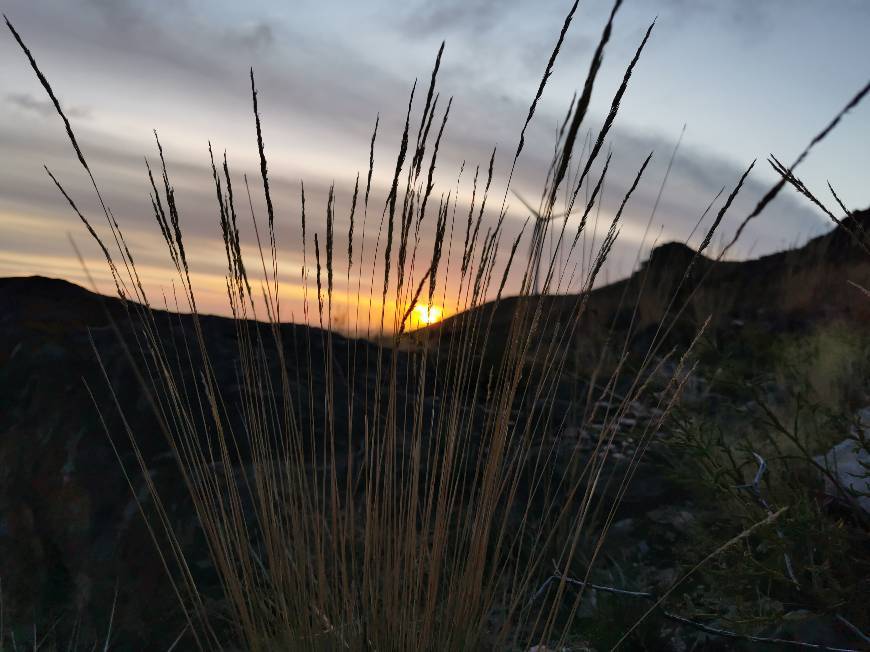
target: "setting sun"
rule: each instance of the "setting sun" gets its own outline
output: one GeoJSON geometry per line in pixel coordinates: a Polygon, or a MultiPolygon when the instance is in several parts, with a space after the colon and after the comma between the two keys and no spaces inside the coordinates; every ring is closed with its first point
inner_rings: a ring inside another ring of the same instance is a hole
{"type": "Polygon", "coordinates": [[[439,322],[443,316],[443,310],[440,306],[434,305],[417,304],[412,311],[410,318],[410,324],[412,328],[422,327],[439,322]]]}

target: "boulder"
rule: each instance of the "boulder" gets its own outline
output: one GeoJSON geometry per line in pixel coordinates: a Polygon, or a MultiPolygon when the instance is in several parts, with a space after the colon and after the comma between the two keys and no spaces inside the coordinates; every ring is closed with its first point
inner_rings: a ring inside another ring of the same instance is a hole
{"type": "Polygon", "coordinates": [[[813,458],[816,463],[828,470],[830,475],[824,473],[825,493],[836,501],[857,505],[865,514],[870,514],[870,453],[867,442],[870,437],[870,406],[858,412],[859,426],[850,438],[845,439],[830,449],[827,453],[813,458]],[[850,497],[843,496],[843,491],[848,492],[850,497]]]}

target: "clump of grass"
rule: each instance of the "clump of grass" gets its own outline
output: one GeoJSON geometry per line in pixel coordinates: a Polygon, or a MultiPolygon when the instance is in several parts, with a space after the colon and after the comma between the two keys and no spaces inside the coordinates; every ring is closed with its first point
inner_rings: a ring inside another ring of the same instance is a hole
{"type": "MultiPolygon", "coordinates": [[[[627,374],[625,350],[603,378],[594,373],[588,396],[581,397],[583,424],[601,424],[592,454],[572,446],[556,466],[562,443],[548,435],[564,424],[553,400],[591,290],[617,238],[623,211],[653,155],[643,161],[595,253],[587,259],[584,238],[590,214],[599,206],[609,155],[576,225],[568,225],[578,193],[597,163],[633,72],[654,27],[647,29],[612,101],[605,123],[571,169],[595,82],[621,0],[616,0],[597,47],[580,97],[573,99],[558,139],[524,265],[516,256],[526,229],[504,247],[507,198],[526,135],[578,4],[570,9],[522,129],[500,206],[493,213],[489,199],[496,161],[493,151],[479,198],[477,167],[468,215],[456,222],[457,194],[436,192],[433,177],[451,106],[436,90],[443,48],[439,50],[413,138],[416,82],[411,92],[391,183],[383,205],[374,205],[371,191],[378,120],[373,132],[364,193],[357,175],[350,205],[345,249],[336,231],[337,193],[330,188],[323,230],[311,223],[302,186],[298,216],[303,255],[304,329],[284,325],[279,284],[278,208],[273,201],[253,70],[250,77],[259,162],[259,182],[243,177],[247,202],[239,200],[238,179],[227,159],[209,155],[227,266],[226,293],[234,325],[240,402],[231,402],[217,375],[192,284],[179,211],[164,151],[157,139],[158,165],[147,169],[153,208],[192,327],[179,346],[156,319],[127,242],[48,83],[16,31],[9,25],[66,125],[68,137],[100,203],[110,237],[101,236],[54,176],[50,176],[101,248],[135,328],[124,344],[196,511],[223,594],[225,613],[215,613],[202,591],[130,427],[109,437],[129,436],[154,507],[148,525],[185,616],[191,643],[208,650],[240,643],[248,649],[499,649],[566,640],[584,594],[579,590],[569,602],[565,578],[552,584],[544,599],[528,603],[553,559],[562,573],[574,566],[593,510],[605,523],[586,560],[587,580],[642,453],[677,400],[692,366],[690,357],[661,348],[670,327],[664,319],[641,366],[632,368],[628,391],[615,399],[615,387],[627,374]],[[646,427],[611,505],[595,504],[609,448],[630,405],[646,394],[654,371],[675,358],[677,372],[657,398],[661,416],[646,427]],[[433,328],[406,336],[407,314],[423,297],[432,304],[440,292],[442,305],[456,304],[449,339],[433,328]],[[349,289],[356,275],[357,319],[350,338],[335,333],[334,283],[342,267],[349,289]],[[504,333],[492,328],[513,270],[520,274],[520,294],[504,333]],[[242,212],[249,212],[257,243],[258,261],[243,258],[239,225],[242,212]],[[580,286],[554,322],[554,304],[543,297],[580,286]],[[460,268],[455,297],[446,296],[446,278],[460,268]],[[265,227],[252,198],[252,184],[265,203],[265,227]],[[426,244],[419,234],[434,221],[434,239],[426,244]],[[498,356],[478,355],[501,337],[498,356]],[[548,235],[559,243],[550,255],[543,253],[548,235]],[[379,214],[377,228],[370,226],[369,211],[379,214]],[[220,616],[229,617],[229,633],[221,627],[220,616]],[[564,211],[555,209],[564,192],[564,211]]],[[[741,187],[745,174],[716,218],[705,245],[741,187]]],[[[684,309],[671,300],[667,313],[684,309]]]]}

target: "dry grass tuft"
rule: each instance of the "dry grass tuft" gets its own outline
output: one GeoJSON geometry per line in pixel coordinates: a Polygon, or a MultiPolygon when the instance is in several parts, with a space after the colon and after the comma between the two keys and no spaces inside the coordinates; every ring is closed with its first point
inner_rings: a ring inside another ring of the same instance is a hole
{"type": "MultiPolygon", "coordinates": [[[[260,259],[253,264],[243,259],[233,175],[225,154],[218,163],[208,146],[227,267],[226,292],[235,325],[241,403],[230,404],[215,374],[195,298],[175,195],[159,139],[157,175],[148,167],[153,211],[194,326],[180,350],[159,329],[130,251],[52,90],[23,41],[7,22],[65,123],[71,144],[100,201],[110,238],[103,237],[51,176],[101,247],[122,298],[141,328],[127,349],[192,500],[220,581],[231,628],[228,635],[200,589],[156,487],[148,483],[156,516],[148,524],[154,540],[170,542],[160,551],[194,643],[204,650],[239,644],[250,650],[304,649],[453,650],[522,648],[566,639],[583,593],[564,606],[565,580],[550,587],[547,598],[529,603],[554,558],[558,573],[569,572],[594,509],[603,511],[605,525],[588,562],[587,582],[618,504],[594,507],[610,444],[630,405],[648,393],[648,381],[665,360],[679,359],[674,379],[656,399],[662,416],[646,428],[617,494],[622,497],[643,451],[678,398],[692,363],[686,352],[659,352],[669,328],[664,321],[642,366],[631,371],[630,391],[618,397],[614,389],[627,373],[625,350],[604,378],[594,372],[588,395],[577,398],[584,424],[603,424],[591,455],[576,447],[557,465],[558,441],[545,436],[564,423],[553,402],[590,291],[618,236],[621,214],[653,155],[645,159],[594,254],[586,260],[585,231],[590,213],[600,205],[609,154],[572,236],[566,235],[575,200],[600,154],[636,64],[654,28],[650,25],[625,73],[602,129],[578,155],[575,147],[621,0],[615,1],[578,99],[573,100],[558,140],[525,265],[515,256],[526,230],[510,242],[506,261],[501,257],[508,190],[494,215],[486,209],[495,163],[494,150],[480,194],[476,167],[469,213],[456,225],[456,193],[436,194],[433,176],[452,101],[442,102],[436,85],[444,46],[438,52],[414,139],[414,82],[389,191],[383,206],[370,208],[376,120],[362,199],[357,175],[349,212],[344,276],[349,290],[356,278],[356,322],[353,339],[336,335],[333,302],[336,275],[342,274],[335,189],[330,189],[324,232],[309,224],[302,185],[298,227],[303,249],[304,320],[321,328],[289,329],[282,324],[278,274],[279,245],[254,73],[250,74],[262,193],[266,208],[265,243],[246,175],[243,179],[260,259]],[[410,312],[423,296],[430,305],[440,296],[441,305],[455,304],[454,337],[443,341],[433,328],[414,335],[422,346],[409,347],[405,329],[410,312]],[[497,361],[482,355],[493,337],[493,317],[514,267],[522,277],[520,296],[497,361]],[[541,273],[544,295],[581,287],[549,338],[539,336],[554,315],[536,291],[541,273]],[[459,267],[456,296],[447,297],[445,278],[459,267]],[[544,255],[544,241],[552,227],[558,243],[552,256],[544,255]],[[369,209],[381,212],[372,250],[369,209]],[[421,227],[434,221],[434,241],[421,242],[421,227]],[[191,371],[199,383],[184,384],[179,366],[191,371]],[[311,240],[316,279],[308,278],[311,240]],[[562,192],[566,199],[563,213],[553,213],[562,192]]],[[[539,100],[578,5],[573,3],[528,113],[510,169],[512,177],[539,100]]],[[[715,220],[716,228],[742,184],[743,176],[715,220]]],[[[136,450],[137,433],[130,430],[109,437],[128,436],[136,450]]],[[[672,300],[668,312],[678,315],[683,306],[672,300]]]]}

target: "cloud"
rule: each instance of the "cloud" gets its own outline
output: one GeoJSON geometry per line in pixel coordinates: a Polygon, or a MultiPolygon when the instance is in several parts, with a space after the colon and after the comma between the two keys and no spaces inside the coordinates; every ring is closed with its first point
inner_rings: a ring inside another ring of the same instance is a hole
{"type": "MultiPolygon", "coordinates": [[[[494,143],[499,145],[492,202],[500,202],[512,150],[563,17],[564,6],[548,5],[542,16],[521,13],[520,3],[489,0],[418,4],[366,38],[392,37],[389,53],[380,52],[352,30],[336,41],[290,20],[266,18],[262,11],[245,12],[244,20],[227,19],[218,12],[200,17],[186,4],[158,10],[128,1],[80,0],[89,12],[73,11],[63,4],[49,20],[22,1],[12,15],[40,46],[34,50],[50,78],[59,81],[58,95],[100,106],[100,120],[90,120],[79,136],[113,209],[148,263],[164,261],[152,220],[142,156],[154,153],[133,136],[138,130],[147,136],[152,126],[174,132],[181,143],[163,138],[181,208],[185,233],[209,256],[222,246],[218,238],[214,192],[205,155],[206,137],[216,137],[216,153],[230,140],[230,167],[237,175],[248,171],[258,212],[258,171],[246,75],[248,64],[255,68],[284,254],[295,264],[302,247],[297,234],[299,177],[305,177],[312,226],[319,228],[330,182],[336,179],[339,205],[348,206],[355,169],[368,163],[368,144],[375,115],[380,111],[381,125],[376,151],[375,196],[381,196],[394,164],[407,96],[415,74],[426,84],[435,50],[421,32],[456,37],[459,63],[449,42],[442,72],[440,109],[450,94],[456,96],[438,162],[436,195],[453,189],[461,162],[467,161],[459,214],[476,164],[486,165],[494,143]],[[522,45],[533,31],[544,34],[528,54],[527,72],[512,64],[526,56],[522,45]],[[120,105],[137,110],[150,101],[150,112],[137,124],[120,105]],[[474,53],[490,58],[478,67],[474,53]],[[127,106],[113,102],[133,97],[127,106]]],[[[45,160],[90,214],[99,213],[59,127],[52,132],[34,119],[2,118],[23,112],[41,120],[54,110],[30,85],[16,83],[0,107],[0,146],[15,165],[0,163],[0,241],[4,240],[3,213],[30,216],[34,222],[15,220],[14,242],[5,246],[21,255],[66,254],[75,263],[58,223],[77,231],[79,225],[40,168],[45,160]]],[[[654,149],[654,160],[627,208],[617,255],[633,261],[674,143],[656,132],[625,127],[620,117],[609,141],[614,154],[604,195],[602,222],[616,209],[644,157],[654,149]]],[[[715,192],[734,185],[747,162],[712,155],[705,142],[693,142],[691,126],[650,230],[665,239],[685,239],[715,192]]],[[[529,135],[513,184],[525,196],[536,197],[551,153],[553,132],[571,95],[555,84],[549,87],[529,135]]],[[[744,256],[757,238],[756,254],[786,246],[794,233],[808,234],[824,225],[812,209],[785,192],[748,230],[744,256]]],[[[585,37],[600,28],[603,3],[592,12],[591,20],[577,21],[572,42],[585,56],[571,60],[568,47],[556,75],[567,71],[571,84],[583,79],[592,42],[585,37]]],[[[727,236],[768,187],[769,171],[757,170],[722,225],[727,236]]],[[[75,104],[68,111],[71,117],[87,117],[89,111],[75,104]]],[[[512,229],[524,218],[514,204],[512,229]]],[[[595,92],[609,102],[612,92],[603,86],[595,92]]],[[[244,196],[242,180],[234,181],[239,197],[244,196]]],[[[418,85],[417,112],[425,92],[418,85]]]]}
{"type": "Polygon", "coordinates": [[[489,31],[503,22],[514,9],[522,3],[517,0],[442,0],[436,1],[426,0],[415,5],[411,3],[400,21],[403,27],[416,33],[437,34],[462,30],[468,32],[489,31]]]}
{"type": "MultiPolygon", "coordinates": [[[[21,110],[34,113],[42,117],[50,117],[56,115],[56,111],[54,106],[49,99],[41,100],[28,93],[9,93],[4,97],[7,103],[21,110]]],[[[77,106],[64,107],[64,111],[69,118],[73,118],[86,119],[91,117],[92,112],[89,107],[77,106]]]]}
{"type": "Polygon", "coordinates": [[[84,0],[84,5],[93,9],[98,13],[107,26],[115,30],[127,31],[136,27],[144,21],[144,14],[139,6],[129,0],[84,0]]]}
{"type": "Polygon", "coordinates": [[[234,46],[239,46],[247,50],[254,51],[262,50],[272,47],[275,41],[274,28],[268,23],[263,21],[259,21],[239,28],[233,28],[226,31],[226,39],[229,45],[234,46]]]}
{"type": "MultiPolygon", "coordinates": [[[[381,133],[376,156],[378,169],[382,174],[391,166],[408,84],[341,48],[325,61],[305,58],[305,47],[312,44],[303,38],[301,55],[279,71],[267,62],[258,69],[258,84],[265,108],[264,121],[268,153],[281,157],[294,143],[274,139],[274,130],[282,119],[267,107],[291,106],[296,116],[332,130],[346,156],[365,159],[373,114],[382,111],[381,133]]],[[[499,164],[504,167],[529,104],[504,93],[501,87],[467,78],[460,69],[442,79],[442,91],[457,95],[439,163],[445,185],[454,179],[462,161],[485,164],[496,141],[500,146],[499,164]]],[[[721,187],[737,180],[740,168],[686,146],[677,161],[658,217],[670,238],[686,237],[706,204],[721,187]]],[[[133,150],[132,141],[120,140],[95,128],[82,142],[96,169],[109,171],[114,211],[133,220],[132,229],[152,229],[142,157],[153,152],[133,150]]],[[[657,191],[654,176],[661,173],[673,144],[659,137],[616,127],[610,140],[615,153],[606,195],[608,203],[619,202],[648,151],[656,150],[656,159],[628,209],[626,221],[645,224],[657,191]]],[[[68,154],[67,147],[38,134],[9,133],[0,128],[0,140],[8,150],[17,152],[20,168],[30,161],[34,176],[4,171],[0,189],[8,200],[42,214],[65,210],[55,191],[41,173],[41,161],[50,158],[58,161],[68,154]]],[[[181,180],[180,201],[188,206],[185,222],[193,237],[214,237],[212,194],[206,160],[183,150],[184,166],[170,159],[170,167],[181,180]]],[[[183,44],[166,26],[164,38],[176,48],[170,57],[184,59],[189,49],[211,63],[215,72],[226,69],[222,42],[210,38],[217,33],[247,48],[276,47],[273,28],[254,22],[229,34],[218,27],[183,44]]],[[[532,196],[542,181],[539,172],[546,169],[552,146],[552,125],[563,117],[542,108],[537,116],[515,179],[516,188],[532,196]]],[[[191,83],[175,101],[188,103],[189,112],[196,113],[211,82],[179,70],[166,70],[167,77],[175,76],[191,83]]],[[[772,222],[796,221],[805,229],[815,223],[814,213],[792,201],[784,201],[770,208],[772,222]]],[[[275,187],[282,193],[281,202],[292,214],[298,200],[298,182],[272,162],[275,187]]],[[[54,110],[48,102],[18,94],[7,103],[43,116],[54,110]]],[[[321,204],[330,179],[304,174],[312,207],[321,204]]],[[[747,209],[741,199],[763,193],[762,183],[752,181],[732,213],[747,209]]],[[[250,115],[246,110],[228,119],[249,129],[250,115]]],[[[333,170],[333,178],[351,178],[350,170],[333,170]]],[[[762,229],[760,233],[774,247],[778,242],[762,229]]],[[[142,85],[142,93],[159,92],[159,88],[142,85]]],[[[304,167],[306,150],[294,154],[304,167]]],[[[232,95],[243,95],[242,84],[231,90],[232,95]]],[[[169,152],[177,151],[172,142],[163,142],[169,152]]],[[[632,241],[627,230],[624,244],[637,247],[632,241]]],[[[84,194],[86,184],[72,189],[84,194]]]]}

